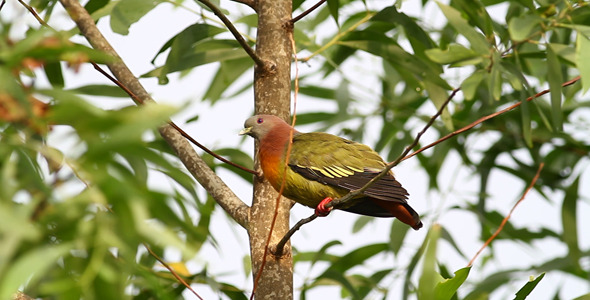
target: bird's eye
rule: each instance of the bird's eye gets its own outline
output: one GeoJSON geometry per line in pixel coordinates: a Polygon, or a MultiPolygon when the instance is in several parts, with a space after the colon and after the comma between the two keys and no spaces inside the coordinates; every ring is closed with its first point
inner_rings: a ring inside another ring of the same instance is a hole
{"type": "Polygon", "coordinates": [[[258,118],[257,121],[258,124],[262,124],[264,121],[264,119],[262,118],[258,118]]]}

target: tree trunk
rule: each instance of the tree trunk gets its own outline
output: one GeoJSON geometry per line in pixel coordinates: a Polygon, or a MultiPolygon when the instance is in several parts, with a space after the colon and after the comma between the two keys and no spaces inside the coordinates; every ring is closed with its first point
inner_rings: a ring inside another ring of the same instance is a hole
{"type": "MultiPolygon", "coordinates": [[[[269,252],[264,256],[266,246],[273,248],[289,229],[289,212],[292,205],[290,200],[283,198],[279,201],[278,213],[270,241],[267,246],[268,238],[275,211],[276,201],[278,194],[266,180],[259,178],[255,180],[253,200],[248,230],[250,239],[251,255],[254,280],[255,294],[257,299],[293,299],[293,264],[290,244],[287,244],[283,256],[278,258],[269,252]],[[264,260],[264,269],[260,269],[264,260]]],[[[289,25],[292,5],[291,1],[267,0],[257,0],[256,4],[259,15],[256,52],[259,57],[266,62],[266,67],[256,67],[254,82],[255,106],[255,114],[272,114],[287,119],[290,115],[290,97],[291,87],[290,68],[292,52],[290,37],[292,31],[289,25]]],[[[255,166],[259,170],[258,161],[255,166]]]]}

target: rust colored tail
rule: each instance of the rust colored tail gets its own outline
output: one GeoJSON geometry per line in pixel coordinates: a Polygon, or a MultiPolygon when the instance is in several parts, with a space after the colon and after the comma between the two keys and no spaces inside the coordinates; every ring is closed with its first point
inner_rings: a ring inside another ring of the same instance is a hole
{"type": "Polygon", "coordinates": [[[374,199],[370,199],[375,203],[388,211],[395,217],[415,230],[417,230],[423,227],[423,225],[416,211],[411,208],[407,203],[403,203],[380,200],[372,198],[374,199]]]}

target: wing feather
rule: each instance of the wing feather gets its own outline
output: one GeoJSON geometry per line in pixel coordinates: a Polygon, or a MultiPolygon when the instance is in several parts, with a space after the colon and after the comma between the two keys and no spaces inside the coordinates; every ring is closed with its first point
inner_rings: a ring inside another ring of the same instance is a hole
{"type": "MultiPolygon", "coordinates": [[[[319,182],[325,185],[351,190],[359,189],[378,174],[386,165],[382,158],[368,146],[326,133],[301,133],[294,136],[289,164],[291,170],[308,179],[319,182]]],[[[394,177],[390,172],[366,190],[364,195],[382,200],[406,203],[409,194],[394,177]]]]}

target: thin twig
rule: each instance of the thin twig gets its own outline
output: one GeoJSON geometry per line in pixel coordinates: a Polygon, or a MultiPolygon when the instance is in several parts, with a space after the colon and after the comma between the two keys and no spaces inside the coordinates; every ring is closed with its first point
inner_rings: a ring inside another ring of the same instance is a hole
{"type": "MultiPolygon", "coordinates": [[[[22,0],[18,0],[21,4],[22,5],[33,15],[40,24],[46,27],[51,28],[36,12],[33,7],[27,4],[22,0]]],[[[2,6],[4,5],[3,3],[2,6]]]]}
{"type": "Polygon", "coordinates": [[[152,256],[162,264],[165,268],[169,270],[172,275],[188,289],[197,297],[201,300],[203,300],[203,298],[195,291],[192,288],[189,284],[187,284],[185,280],[181,277],[165,262],[154,252],[150,249],[146,243],[143,243],[144,246],[152,256]]]}
{"type": "Polygon", "coordinates": [[[266,64],[255,52],[249,45],[247,42],[235,27],[231,21],[226,17],[220,9],[208,0],[197,0],[202,3],[210,9],[222,21],[238,42],[247,53],[254,61],[259,68],[265,68],[266,64]]]}
{"type": "Polygon", "coordinates": [[[282,256],[284,247],[289,240],[291,236],[295,234],[295,232],[299,230],[302,226],[314,220],[319,216],[315,213],[310,216],[306,218],[302,219],[295,224],[279,242],[276,246],[276,249],[273,254],[276,256],[282,256]]]}
{"type": "MultiPolygon", "coordinates": [[[[506,108],[499,111],[483,117],[464,127],[451,133],[450,133],[436,141],[418,150],[403,158],[402,161],[414,156],[446,140],[464,132],[473,128],[481,123],[490,119],[513,109],[521,105],[523,101],[514,104],[506,108]]],[[[527,98],[526,101],[530,101],[537,98],[550,92],[549,88],[538,93],[533,96],[527,98]]],[[[563,83],[562,84],[562,88],[573,84],[580,80],[580,75],[568,81],[563,83]]]]}
{"type": "Polygon", "coordinates": [[[528,193],[534,186],[540,176],[540,173],[544,166],[544,163],[541,163],[535,175],[530,184],[525,191],[522,196],[514,205],[507,215],[502,221],[500,225],[491,237],[486,240],[486,241],[470,261],[466,267],[471,267],[476,259],[480,254],[498,235],[503,229],[505,225],[518,205],[523,201],[528,193]]]}
{"type": "Polygon", "coordinates": [[[6,0],[2,0],[2,3],[0,5],[0,12],[2,10],[6,2],[6,0]]]}
{"type": "Polygon", "coordinates": [[[293,24],[301,19],[306,16],[313,11],[323,4],[323,3],[327,1],[328,0],[321,0],[318,2],[313,6],[302,13],[289,21],[293,24]]]}

